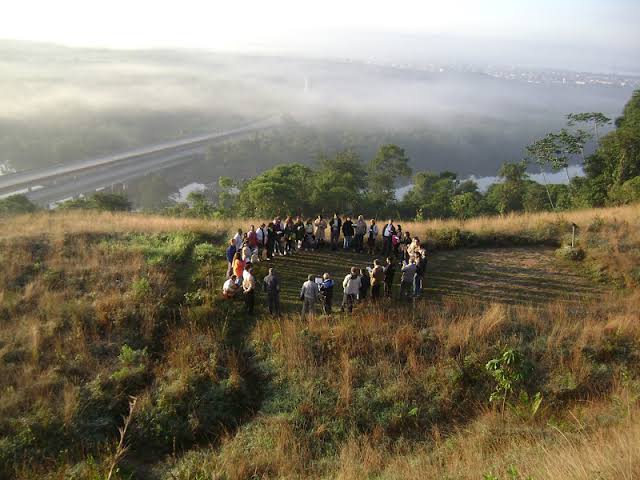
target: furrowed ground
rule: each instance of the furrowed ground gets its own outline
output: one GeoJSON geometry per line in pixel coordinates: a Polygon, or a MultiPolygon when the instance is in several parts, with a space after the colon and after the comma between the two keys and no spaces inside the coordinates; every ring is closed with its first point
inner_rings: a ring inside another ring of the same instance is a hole
{"type": "Polygon", "coordinates": [[[426,241],[430,254],[423,300],[359,306],[355,313],[300,321],[298,294],[306,275],[330,272],[339,284],[350,266],[366,267],[373,258],[352,253],[306,252],[258,264],[259,280],[272,264],[282,277],[287,314],[276,320],[265,314],[263,293],[255,317],[244,315],[241,301],[223,301],[219,296],[225,264],[222,250],[235,222],[185,221],[159,217],[81,213],[41,214],[0,221],[0,479],[106,479],[113,467],[112,479],[217,479],[336,478],[591,479],[631,479],[640,477],[640,296],[640,206],[625,208],[468,221],[407,224],[408,229],[426,241]],[[118,452],[119,432],[133,396],[138,399],[123,443],[130,446],[123,457],[118,452]],[[578,250],[556,248],[567,243],[571,222],[579,224],[578,250]]]}
{"type": "MultiPolygon", "coordinates": [[[[551,247],[513,247],[509,248],[482,248],[432,252],[429,256],[428,271],[425,279],[423,299],[430,301],[440,301],[444,298],[476,299],[481,301],[516,304],[542,304],[561,299],[572,304],[602,294],[604,287],[596,285],[586,274],[577,271],[565,262],[558,261],[551,247]]],[[[276,256],[272,262],[262,262],[257,270],[262,275],[268,266],[274,267],[283,281],[281,298],[284,306],[290,311],[299,306],[299,295],[300,287],[310,273],[317,277],[328,271],[337,282],[335,301],[340,303],[342,294],[342,280],[352,267],[363,268],[370,266],[375,258],[382,260],[382,256],[372,256],[347,252],[334,252],[324,249],[311,252],[298,252],[292,256],[276,256]]],[[[394,297],[399,297],[400,272],[398,266],[394,284],[394,297]]]]}

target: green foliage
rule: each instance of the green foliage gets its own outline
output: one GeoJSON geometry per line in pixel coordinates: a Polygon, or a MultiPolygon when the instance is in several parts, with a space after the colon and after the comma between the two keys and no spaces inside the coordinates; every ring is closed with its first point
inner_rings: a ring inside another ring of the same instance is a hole
{"type": "Polygon", "coordinates": [[[387,206],[395,199],[395,190],[397,183],[400,179],[410,177],[412,171],[409,165],[409,159],[403,149],[396,145],[390,144],[386,144],[381,146],[369,165],[368,184],[368,191],[373,200],[381,202],[383,206],[387,206]]]}
{"type": "Polygon", "coordinates": [[[58,205],[58,208],[63,210],[68,209],[82,209],[114,212],[121,211],[127,211],[131,210],[131,204],[124,194],[117,194],[98,192],[89,197],[83,197],[76,199],[66,201],[58,205]]]}
{"type": "Polygon", "coordinates": [[[313,193],[314,173],[310,168],[299,164],[292,164],[288,165],[280,165],[259,175],[245,183],[241,189],[238,205],[240,215],[251,217],[271,217],[278,214],[310,212],[309,201],[313,193]]]}
{"type": "Polygon", "coordinates": [[[531,366],[520,352],[512,347],[503,351],[500,356],[489,361],[485,366],[486,371],[492,376],[495,382],[494,389],[489,398],[489,402],[501,402],[503,414],[506,405],[512,409],[533,418],[537,412],[542,401],[542,395],[538,392],[535,396],[530,398],[526,391],[521,390],[531,370],[531,366]],[[519,403],[514,404],[508,401],[517,390],[519,392],[517,398],[519,403]]]}
{"type": "Polygon", "coordinates": [[[211,262],[223,254],[219,246],[216,246],[208,242],[203,243],[199,243],[194,246],[193,253],[194,259],[198,262],[211,262]]]}
{"type": "Polygon", "coordinates": [[[0,198],[0,217],[3,216],[32,213],[38,210],[38,207],[34,204],[24,195],[13,195],[5,198],[0,198]]]}
{"type": "Polygon", "coordinates": [[[314,204],[319,206],[318,211],[327,214],[334,211],[341,212],[352,211],[356,208],[361,206],[363,199],[363,192],[367,185],[367,173],[358,154],[349,149],[338,152],[335,157],[321,156],[319,167],[315,176],[314,204]]]}

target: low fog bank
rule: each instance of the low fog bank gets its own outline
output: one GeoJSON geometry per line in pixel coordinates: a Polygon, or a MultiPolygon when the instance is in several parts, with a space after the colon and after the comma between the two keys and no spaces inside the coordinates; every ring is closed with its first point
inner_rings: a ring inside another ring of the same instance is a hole
{"type": "MultiPolygon", "coordinates": [[[[492,175],[503,161],[520,160],[525,143],[563,125],[565,113],[581,111],[600,111],[616,117],[631,94],[631,88],[534,84],[498,79],[484,74],[448,70],[427,71],[345,61],[222,54],[198,51],[117,51],[68,48],[0,41],[0,162],[20,170],[93,157],[202,133],[231,128],[271,115],[282,115],[304,126],[324,141],[326,152],[347,146],[362,149],[365,155],[383,142],[397,142],[407,149],[416,169],[454,170],[466,175],[492,175]]],[[[261,158],[258,152],[252,162],[260,170],[261,158]]]]}

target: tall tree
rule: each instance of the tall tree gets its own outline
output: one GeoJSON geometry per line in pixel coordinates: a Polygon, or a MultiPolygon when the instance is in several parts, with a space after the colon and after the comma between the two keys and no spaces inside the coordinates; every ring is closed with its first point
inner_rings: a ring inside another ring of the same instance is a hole
{"type": "Polygon", "coordinates": [[[321,212],[328,213],[332,211],[345,212],[356,208],[362,202],[362,194],[367,185],[367,172],[358,154],[350,148],[337,153],[334,157],[321,156],[319,168],[315,176],[315,190],[313,202],[321,212]]]}
{"type": "Polygon", "coordinates": [[[579,123],[591,124],[593,128],[595,137],[598,142],[600,138],[598,128],[607,125],[611,123],[611,119],[607,117],[603,114],[599,112],[587,112],[585,113],[571,113],[567,115],[567,123],[569,126],[573,126],[579,123]]]}
{"type": "Polygon", "coordinates": [[[395,198],[395,189],[400,179],[410,177],[412,173],[409,163],[409,159],[404,150],[398,146],[393,144],[386,144],[381,146],[376,155],[369,164],[368,185],[369,193],[372,199],[379,202],[387,207],[395,198]]]}

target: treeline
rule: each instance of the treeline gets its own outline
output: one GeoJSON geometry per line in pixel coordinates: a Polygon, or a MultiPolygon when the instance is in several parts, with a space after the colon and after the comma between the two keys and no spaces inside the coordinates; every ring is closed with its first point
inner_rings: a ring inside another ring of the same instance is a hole
{"type": "MultiPolygon", "coordinates": [[[[636,91],[614,123],[616,128],[602,137],[599,131],[612,120],[597,112],[568,114],[566,128],[550,133],[527,146],[523,161],[503,164],[498,173],[499,181],[482,193],[473,180],[460,180],[454,172],[413,172],[405,149],[393,144],[382,145],[368,163],[353,149],[345,149],[334,155],[321,155],[314,167],[296,163],[280,164],[247,180],[234,180],[228,177],[220,177],[216,192],[191,193],[186,202],[176,203],[163,209],[163,213],[176,216],[218,217],[270,217],[276,214],[314,215],[318,213],[349,212],[374,217],[388,217],[423,220],[433,218],[468,218],[480,215],[562,210],[624,204],[640,200],[640,91],[636,91]],[[538,168],[545,180],[545,172],[565,170],[568,184],[537,183],[526,174],[532,168],[538,168]],[[583,164],[585,176],[572,178],[569,174],[569,164],[583,164]],[[413,186],[400,200],[396,196],[397,186],[408,182],[413,186]],[[587,146],[593,141],[597,146],[591,155],[586,153],[587,146]]],[[[132,206],[125,199],[97,193],[94,197],[62,203],[61,208],[81,208],[125,210],[132,206]]],[[[0,213],[33,211],[33,207],[20,198],[13,197],[0,201],[0,213]]]]}
{"type": "Polygon", "coordinates": [[[367,164],[353,149],[346,149],[333,156],[321,156],[314,168],[296,163],[279,165],[245,181],[235,181],[226,177],[220,178],[216,196],[212,198],[203,193],[192,193],[187,202],[170,207],[166,212],[172,215],[234,217],[269,217],[279,213],[313,215],[317,213],[350,212],[367,215],[422,219],[455,217],[463,219],[481,215],[560,210],[630,203],[640,199],[640,91],[636,91],[625,107],[622,116],[615,120],[615,129],[601,137],[599,132],[612,121],[599,112],[568,114],[566,128],[550,133],[527,146],[523,161],[503,164],[498,172],[499,182],[490,186],[486,192],[480,192],[477,184],[470,180],[460,180],[454,172],[412,172],[404,149],[394,144],[384,144],[367,164]],[[544,178],[547,171],[566,171],[568,184],[539,183],[531,180],[527,172],[530,168],[538,168],[544,178]],[[586,176],[571,178],[568,165],[578,163],[584,166],[586,176]],[[412,187],[404,197],[396,199],[396,186],[411,179],[412,187]],[[585,151],[592,141],[598,147],[589,155],[585,151]]]}

